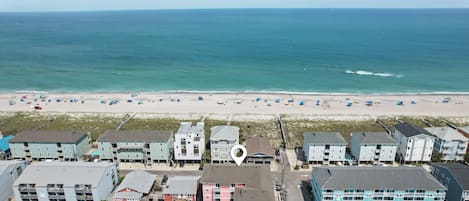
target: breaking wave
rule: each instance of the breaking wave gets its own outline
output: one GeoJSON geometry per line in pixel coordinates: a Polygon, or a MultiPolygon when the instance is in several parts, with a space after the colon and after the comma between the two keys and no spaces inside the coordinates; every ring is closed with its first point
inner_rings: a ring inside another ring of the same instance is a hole
{"type": "Polygon", "coordinates": [[[350,74],[360,75],[365,76],[370,76],[387,77],[394,77],[399,78],[403,76],[401,75],[397,75],[390,73],[376,73],[368,71],[362,70],[353,71],[351,70],[346,70],[345,73],[350,74]]]}

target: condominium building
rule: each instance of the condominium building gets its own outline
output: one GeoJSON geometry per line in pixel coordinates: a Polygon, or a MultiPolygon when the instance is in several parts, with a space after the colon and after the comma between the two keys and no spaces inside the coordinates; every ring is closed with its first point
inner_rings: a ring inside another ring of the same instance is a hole
{"type": "Polygon", "coordinates": [[[211,128],[210,144],[211,152],[211,163],[218,163],[229,162],[233,161],[230,154],[231,148],[235,145],[239,144],[239,127],[233,126],[215,126],[211,128]]]}
{"type": "Polygon", "coordinates": [[[400,201],[409,200],[421,200],[425,201],[444,200],[446,188],[434,178],[424,168],[408,167],[318,167],[313,169],[312,176],[312,193],[314,201],[323,201],[332,200],[337,201],[354,200],[359,201],[382,200],[396,200],[400,201]]]}
{"type": "Polygon", "coordinates": [[[336,132],[308,132],[304,134],[303,152],[305,156],[305,160],[310,163],[329,164],[331,163],[342,162],[345,160],[346,148],[347,143],[340,133],[336,132]]]}
{"type": "Polygon", "coordinates": [[[171,132],[167,131],[154,131],[132,130],[124,130],[116,131],[112,130],[106,132],[97,139],[98,148],[100,151],[100,159],[116,162],[131,162],[142,163],[149,167],[154,163],[167,163],[171,160],[173,141],[171,132]]]}
{"type": "Polygon", "coordinates": [[[469,140],[461,133],[457,130],[450,127],[430,127],[424,129],[436,136],[436,139],[434,145],[434,151],[441,154],[441,160],[446,161],[463,161],[466,153],[469,140]]]}
{"type": "Polygon", "coordinates": [[[167,187],[163,189],[163,191],[164,201],[196,201],[197,199],[197,195],[200,178],[199,176],[174,176],[169,178],[167,183],[167,187]]]}
{"type": "Polygon", "coordinates": [[[48,159],[66,161],[77,161],[91,149],[91,141],[88,132],[68,131],[49,131],[42,130],[38,131],[24,131],[17,134],[14,138],[10,140],[10,149],[12,154],[12,158],[30,161],[39,161],[48,159]]]}
{"type": "Polygon", "coordinates": [[[384,162],[391,163],[395,160],[397,148],[399,143],[388,134],[384,132],[362,132],[358,133],[352,133],[351,139],[350,150],[353,157],[360,163],[364,162],[369,163],[378,164],[384,162]]]}
{"type": "Polygon", "coordinates": [[[455,163],[433,163],[432,166],[432,175],[444,185],[448,189],[446,192],[446,201],[469,201],[469,166],[463,164],[455,163]]]}
{"type": "Polygon", "coordinates": [[[246,161],[247,163],[264,164],[269,164],[274,160],[275,156],[275,152],[268,138],[256,137],[251,137],[246,140],[246,144],[247,154],[246,161]]]}
{"type": "Polygon", "coordinates": [[[0,201],[6,201],[11,199],[13,195],[12,186],[14,182],[21,174],[26,167],[26,163],[25,161],[13,160],[0,160],[0,201]]]}
{"type": "Polygon", "coordinates": [[[274,195],[272,177],[269,166],[265,165],[243,165],[239,166],[231,165],[205,165],[201,180],[200,182],[202,186],[202,200],[205,201],[234,201],[232,200],[241,201],[253,200],[260,201],[271,201],[275,200],[274,195]]]}
{"type": "Polygon", "coordinates": [[[199,122],[195,125],[192,124],[192,122],[182,122],[179,129],[175,135],[174,146],[174,156],[175,160],[180,161],[200,161],[202,158],[205,151],[205,143],[204,126],[204,122],[199,122]]]}
{"type": "Polygon", "coordinates": [[[119,176],[117,170],[116,164],[107,162],[76,162],[46,161],[32,164],[28,166],[17,180],[13,183],[13,192],[17,201],[57,201],[61,200],[72,201],[94,201],[109,200],[112,192],[118,182],[119,176]]]}
{"type": "Polygon", "coordinates": [[[432,157],[433,150],[434,144],[436,137],[432,134],[426,130],[415,125],[413,125],[405,122],[395,125],[394,137],[400,144],[397,151],[397,156],[398,160],[405,162],[430,162],[432,157]]]}
{"type": "Polygon", "coordinates": [[[149,173],[143,170],[136,170],[127,174],[124,179],[116,189],[113,198],[114,201],[139,201],[146,200],[151,192],[153,188],[157,176],[149,173]]]}

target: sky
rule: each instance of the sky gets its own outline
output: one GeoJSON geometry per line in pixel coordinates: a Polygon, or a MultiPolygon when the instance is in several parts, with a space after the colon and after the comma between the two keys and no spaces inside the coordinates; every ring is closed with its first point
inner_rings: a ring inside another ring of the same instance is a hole
{"type": "Polygon", "coordinates": [[[103,10],[123,10],[146,9],[189,9],[212,8],[469,8],[469,0],[0,0],[0,12],[18,12],[41,11],[80,11],[103,10]]]}

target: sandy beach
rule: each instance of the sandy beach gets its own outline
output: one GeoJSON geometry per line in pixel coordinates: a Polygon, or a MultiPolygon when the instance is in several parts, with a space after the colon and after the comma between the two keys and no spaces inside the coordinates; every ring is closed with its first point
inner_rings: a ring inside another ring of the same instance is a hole
{"type": "Polygon", "coordinates": [[[133,113],[142,114],[149,113],[166,114],[209,114],[234,115],[239,114],[274,115],[278,114],[314,116],[322,117],[333,116],[366,116],[370,117],[391,116],[420,116],[443,117],[469,117],[469,95],[342,95],[269,94],[237,93],[153,93],[120,93],[98,94],[87,93],[67,94],[59,94],[9,93],[0,94],[0,112],[34,111],[40,113],[105,113],[109,114],[116,113],[133,113]]]}

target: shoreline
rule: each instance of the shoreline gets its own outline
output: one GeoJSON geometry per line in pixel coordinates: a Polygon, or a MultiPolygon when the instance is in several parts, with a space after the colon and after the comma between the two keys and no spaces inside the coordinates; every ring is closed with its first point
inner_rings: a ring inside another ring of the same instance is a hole
{"type": "Polygon", "coordinates": [[[203,91],[179,90],[157,91],[107,91],[109,92],[93,91],[88,92],[86,91],[72,91],[68,92],[54,91],[46,91],[24,90],[19,90],[8,92],[4,91],[0,91],[0,95],[19,94],[51,94],[55,95],[64,94],[64,95],[69,94],[127,94],[131,93],[150,94],[215,94],[247,94],[251,95],[255,94],[264,95],[273,95],[277,94],[282,95],[307,95],[330,96],[343,96],[347,95],[352,96],[416,96],[420,96],[445,95],[452,95],[456,96],[461,95],[469,95],[469,92],[447,92],[443,91],[429,92],[385,92],[381,93],[369,92],[371,93],[363,92],[312,92],[290,91],[203,91]]]}

